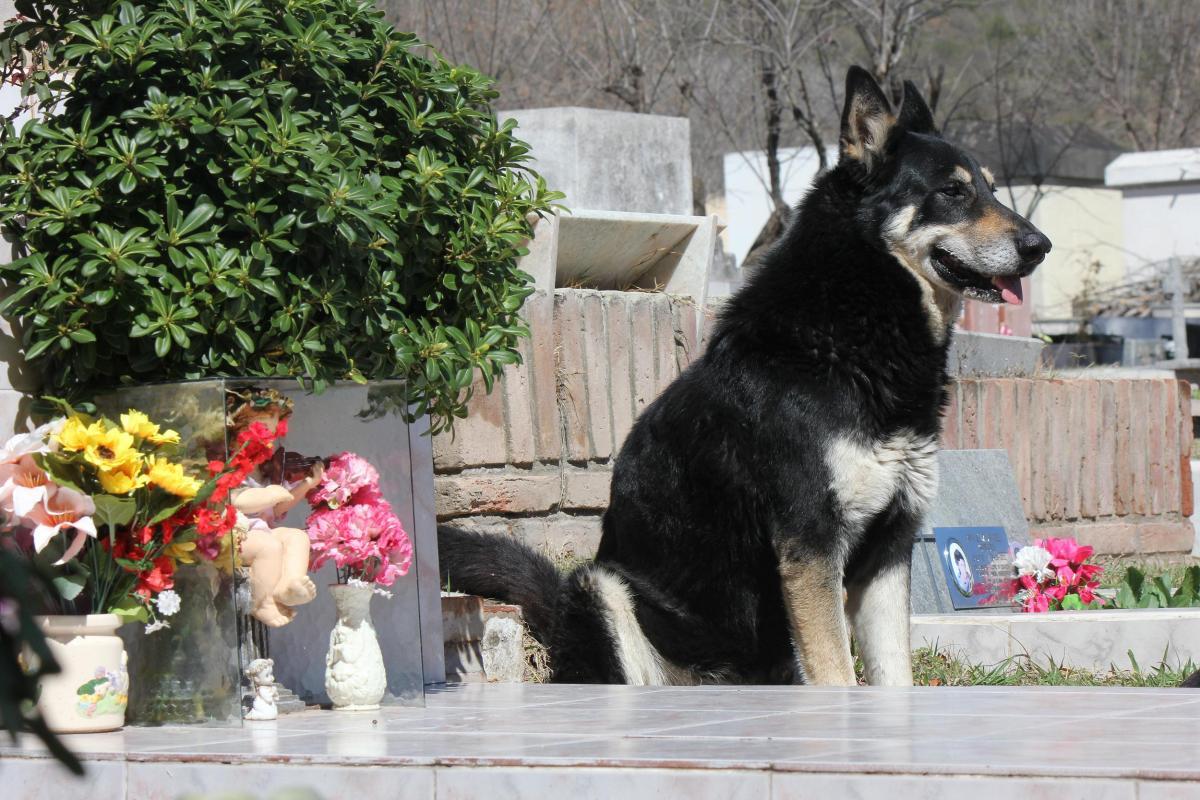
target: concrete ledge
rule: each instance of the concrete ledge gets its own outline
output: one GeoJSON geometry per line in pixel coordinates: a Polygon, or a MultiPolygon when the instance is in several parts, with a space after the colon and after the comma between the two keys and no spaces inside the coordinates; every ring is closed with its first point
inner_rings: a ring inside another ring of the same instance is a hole
{"type": "Polygon", "coordinates": [[[1200,608],[1061,612],[1035,614],[987,615],[981,614],[913,615],[911,619],[912,647],[935,646],[971,663],[994,665],[1010,657],[1027,655],[1044,665],[1048,659],[1071,667],[1103,672],[1113,667],[1131,670],[1130,651],[1142,669],[1148,669],[1165,661],[1173,669],[1200,662],[1200,608]]]}
{"type": "Polygon", "coordinates": [[[1040,339],[954,330],[948,360],[948,372],[955,377],[1022,377],[1034,374],[1038,368],[1040,354],[1045,345],[1040,339]]]}

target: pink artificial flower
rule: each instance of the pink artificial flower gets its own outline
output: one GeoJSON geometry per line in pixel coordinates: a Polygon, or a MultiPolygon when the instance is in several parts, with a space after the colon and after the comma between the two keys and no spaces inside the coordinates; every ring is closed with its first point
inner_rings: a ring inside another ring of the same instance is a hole
{"type": "Polygon", "coordinates": [[[321,482],[308,495],[309,502],[314,506],[325,505],[334,509],[347,504],[356,493],[365,488],[378,486],[379,475],[372,465],[364,459],[353,453],[344,452],[332,458],[321,482]]]}
{"type": "Polygon", "coordinates": [[[95,513],[95,505],[91,497],[66,487],[59,487],[52,497],[33,508],[27,516],[27,520],[34,523],[33,540],[35,552],[40,552],[59,531],[70,529],[75,530],[75,537],[55,565],[60,565],[74,558],[82,549],[88,536],[95,539],[97,535],[97,530],[91,515],[95,513]]]}
{"type": "Polygon", "coordinates": [[[306,522],[310,540],[311,568],[316,569],[328,561],[332,561],[340,568],[349,568],[356,576],[385,585],[391,585],[395,578],[407,574],[412,558],[411,543],[399,520],[385,502],[371,504],[353,504],[332,508],[317,509],[306,522]]]}
{"type": "Polygon", "coordinates": [[[0,508],[8,514],[17,518],[24,518],[36,506],[52,497],[60,489],[34,460],[30,453],[19,456],[15,462],[0,463],[0,508]]]}

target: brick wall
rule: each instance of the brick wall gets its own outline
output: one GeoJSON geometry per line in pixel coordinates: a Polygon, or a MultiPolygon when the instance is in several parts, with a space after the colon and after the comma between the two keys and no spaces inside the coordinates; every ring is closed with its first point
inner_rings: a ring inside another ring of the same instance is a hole
{"type": "Polygon", "coordinates": [[[1187,518],[1192,513],[1190,388],[1186,382],[1165,379],[1073,380],[994,378],[960,380],[952,391],[944,425],[943,446],[950,449],[994,448],[1007,449],[1034,535],[1072,536],[1104,553],[1190,552],[1195,532],[1187,518]]]}
{"type": "MultiPolygon", "coordinates": [[[[554,553],[591,554],[599,538],[601,514],[607,503],[612,460],[639,412],[691,361],[700,348],[697,310],[689,301],[655,293],[563,289],[532,295],[524,312],[534,335],[520,345],[524,364],[509,369],[491,396],[479,385],[467,419],[458,421],[453,434],[438,435],[434,443],[438,515],[468,527],[517,535],[554,553]]],[[[1160,378],[1131,380],[982,378],[960,380],[952,390],[943,439],[949,449],[996,448],[1008,450],[1034,534],[1071,535],[1105,553],[1188,552],[1192,546],[1190,469],[1191,423],[1188,385],[1160,378]]]]}
{"type": "Polygon", "coordinates": [[[528,299],[524,314],[533,336],[520,344],[523,364],[509,368],[491,396],[478,384],[467,419],[457,421],[453,433],[439,435],[434,442],[438,518],[476,529],[512,533],[555,553],[572,552],[589,556],[599,541],[600,516],[608,502],[611,462],[640,411],[685,368],[699,348],[697,309],[689,300],[656,293],[560,289],[551,293],[539,291],[528,299]]]}

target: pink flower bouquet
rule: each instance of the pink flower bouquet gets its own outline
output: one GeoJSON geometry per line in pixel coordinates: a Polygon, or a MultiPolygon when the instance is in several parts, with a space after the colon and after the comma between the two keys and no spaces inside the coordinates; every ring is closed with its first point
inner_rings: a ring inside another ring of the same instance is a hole
{"type": "Polygon", "coordinates": [[[333,561],[337,569],[339,582],[368,582],[388,587],[410,569],[413,553],[410,539],[379,489],[379,474],[367,461],[352,453],[343,453],[332,458],[321,483],[307,497],[314,510],[306,522],[310,543],[310,569],[315,570],[328,561],[333,561]]]}
{"type": "Polygon", "coordinates": [[[1077,610],[1104,603],[1094,592],[1100,583],[1095,578],[1104,570],[1099,565],[1086,563],[1095,550],[1090,546],[1080,546],[1073,538],[1060,539],[1048,538],[1035,540],[1034,545],[1021,548],[1014,557],[1014,569],[1016,576],[1002,587],[1002,595],[1017,602],[1023,612],[1043,612],[1053,610],[1077,610]]]}

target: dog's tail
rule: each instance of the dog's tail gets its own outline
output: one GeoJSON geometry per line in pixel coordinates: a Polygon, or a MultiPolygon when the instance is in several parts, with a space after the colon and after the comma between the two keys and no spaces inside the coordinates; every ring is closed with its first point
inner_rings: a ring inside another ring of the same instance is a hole
{"type": "Polygon", "coordinates": [[[442,585],[452,590],[496,599],[521,606],[530,633],[541,642],[548,643],[553,633],[557,614],[556,605],[563,586],[563,578],[548,557],[511,537],[465,531],[448,525],[442,525],[437,528],[442,585]]]}

